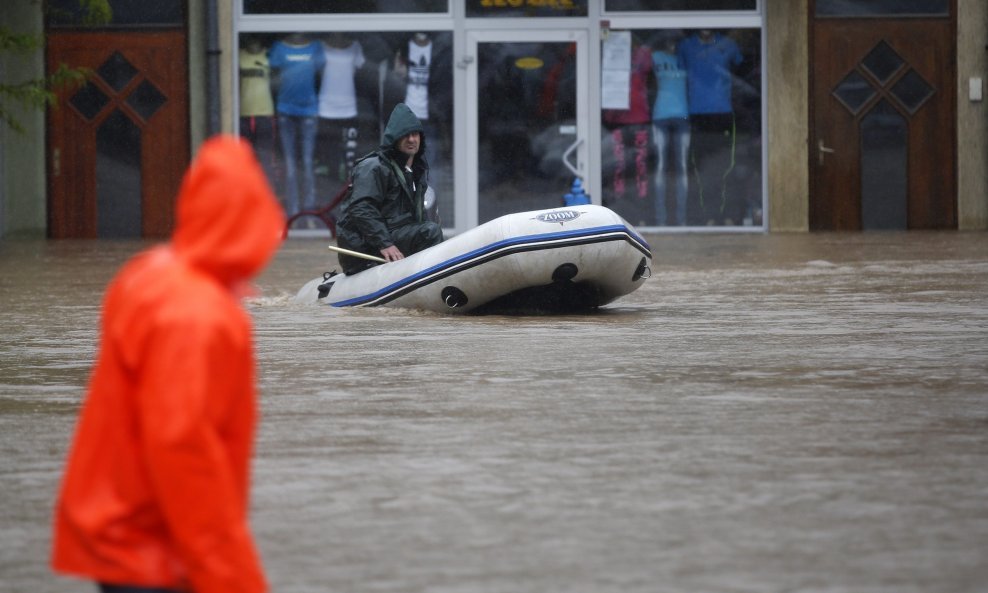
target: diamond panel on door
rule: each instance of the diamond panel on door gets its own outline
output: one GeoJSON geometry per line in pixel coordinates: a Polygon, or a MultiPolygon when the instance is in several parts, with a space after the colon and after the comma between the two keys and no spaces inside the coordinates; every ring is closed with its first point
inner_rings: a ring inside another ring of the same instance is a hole
{"type": "Polygon", "coordinates": [[[110,87],[119,92],[138,74],[138,70],[118,52],[114,52],[96,71],[99,75],[110,87]]]}
{"type": "Polygon", "coordinates": [[[885,41],[881,41],[866,55],[856,67],[849,72],[831,92],[852,115],[860,116],[864,106],[873,100],[876,95],[890,96],[910,114],[915,114],[936,90],[885,41]]]}
{"type": "Polygon", "coordinates": [[[887,83],[906,63],[888,44],[883,41],[876,45],[862,61],[861,65],[879,81],[883,85],[887,83]]]}
{"type": "Polygon", "coordinates": [[[145,121],[149,120],[155,112],[163,106],[167,99],[155,85],[145,80],[130,94],[126,101],[128,105],[134,109],[145,121]]]}
{"type": "Polygon", "coordinates": [[[902,103],[911,114],[916,112],[934,93],[935,89],[924,80],[923,77],[914,70],[910,70],[907,74],[902,77],[891,89],[892,96],[902,103]]]}
{"type": "Polygon", "coordinates": [[[74,93],[68,102],[75,108],[88,120],[90,120],[97,116],[110,101],[109,97],[93,84],[88,82],[84,86],[74,93]]]}
{"type": "Polygon", "coordinates": [[[864,105],[876,95],[876,91],[865,78],[865,77],[855,70],[849,73],[834,90],[833,93],[848,110],[854,115],[858,113],[864,105]]]}

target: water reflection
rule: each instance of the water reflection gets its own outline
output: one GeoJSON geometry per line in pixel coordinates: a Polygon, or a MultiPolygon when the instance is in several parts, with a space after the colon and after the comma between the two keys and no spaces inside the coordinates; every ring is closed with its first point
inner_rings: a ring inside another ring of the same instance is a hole
{"type": "MultiPolygon", "coordinates": [[[[333,263],[320,240],[291,240],[259,282],[264,293],[249,304],[258,340],[263,415],[254,474],[253,521],[274,591],[807,591],[962,592],[988,581],[983,542],[988,538],[988,407],[988,259],[988,234],[889,233],[852,235],[650,236],[657,271],[644,287],[596,315],[552,317],[445,317],[381,309],[340,311],[292,302],[295,289],[333,263]]],[[[141,242],[0,242],[0,442],[4,505],[0,505],[0,537],[0,566],[10,591],[79,591],[86,585],[50,575],[46,566],[52,498],[97,338],[95,325],[104,284],[141,242]]]]}

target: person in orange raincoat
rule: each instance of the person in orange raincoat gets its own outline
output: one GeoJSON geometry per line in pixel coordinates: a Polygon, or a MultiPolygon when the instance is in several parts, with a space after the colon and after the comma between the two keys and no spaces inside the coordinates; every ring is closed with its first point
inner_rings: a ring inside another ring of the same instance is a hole
{"type": "Polygon", "coordinates": [[[178,196],[176,228],[169,243],[149,249],[128,262],[109,285],[103,305],[100,346],[66,468],[55,513],[52,569],[94,580],[106,591],[175,590],[199,593],[266,592],[267,584],[248,524],[249,469],[256,419],[255,366],[250,318],[239,302],[248,281],[261,271],[281,242],[285,216],[248,145],[234,137],[219,136],[206,142],[186,174],[178,196]]]}

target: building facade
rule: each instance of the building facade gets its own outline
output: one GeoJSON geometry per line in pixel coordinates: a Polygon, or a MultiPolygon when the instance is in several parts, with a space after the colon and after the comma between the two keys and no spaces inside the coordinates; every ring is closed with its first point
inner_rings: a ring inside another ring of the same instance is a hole
{"type": "Polygon", "coordinates": [[[51,237],[164,236],[171,226],[171,204],[181,172],[198,143],[214,128],[239,133],[251,141],[288,213],[330,208],[355,161],[378,145],[390,110],[405,101],[423,119],[431,176],[444,226],[456,233],[508,212],[558,206],[577,180],[593,202],[607,205],[645,232],[766,232],[891,229],[988,230],[988,113],[983,96],[988,63],[988,8],[982,0],[843,1],[725,0],[427,0],[401,1],[238,0],[175,2],[114,2],[115,22],[96,31],[45,16],[35,7],[4,7],[6,22],[47,34],[48,50],[29,63],[4,58],[5,77],[36,76],[62,62],[90,68],[96,75],[86,86],[63,93],[63,106],[47,115],[23,113],[27,133],[1,131],[3,168],[0,225],[4,235],[41,234],[51,237]]]}

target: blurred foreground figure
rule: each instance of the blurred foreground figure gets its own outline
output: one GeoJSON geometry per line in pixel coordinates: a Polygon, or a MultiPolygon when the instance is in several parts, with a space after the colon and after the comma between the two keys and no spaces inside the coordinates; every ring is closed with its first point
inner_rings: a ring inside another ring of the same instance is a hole
{"type": "Polygon", "coordinates": [[[255,367],[250,318],[239,302],[247,284],[269,261],[280,243],[285,217],[247,143],[231,137],[217,137],[204,144],[184,179],[178,196],[176,228],[170,243],[142,252],[126,264],[109,286],[103,304],[100,347],[68,461],[55,514],[53,569],[97,581],[104,591],[193,591],[197,593],[265,592],[267,585],[247,521],[250,462],[256,418],[255,367]]]}

